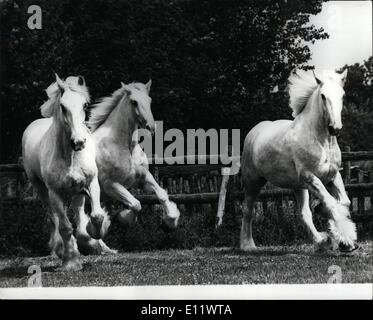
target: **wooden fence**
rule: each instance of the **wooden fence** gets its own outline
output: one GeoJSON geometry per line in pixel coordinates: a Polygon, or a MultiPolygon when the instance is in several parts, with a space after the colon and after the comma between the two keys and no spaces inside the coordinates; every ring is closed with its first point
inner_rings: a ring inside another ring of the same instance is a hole
{"type": "MultiPolygon", "coordinates": [[[[159,184],[168,191],[171,200],[183,205],[200,204],[217,204],[222,179],[221,170],[224,166],[223,164],[210,164],[219,157],[215,156],[198,156],[199,160],[204,159],[207,164],[165,165],[152,165],[151,170],[159,184]]],[[[367,151],[351,152],[348,147],[346,152],[342,152],[343,165],[341,169],[341,173],[345,182],[346,189],[352,202],[352,209],[354,220],[359,221],[371,220],[373,216],[372,208],[373,200],[373,171],[366,172],[353,165],[355,161],[373,160],[373,151],[367,151]]],[[[2,201],[35,201],[36,197],[29,182],[28,182],[21,164],[0,165],[0,206],[2,201]]],[[[264,212],[269,205],[274,203],[277,208],[289,205],[295,206],[292,190],[282,189],[268,185],[261,191],[258,203],[264,212]]],[[[243,195],[240,174],[231,176],[226,200],[236,202],[243,199],[243,195]]],[[[133,194],[144,204],[152,205],[159,202],[154,194],[146,194],[141,190],[133,190],[133,194]]],[[[191,156],[186,156],[184,163],[190,160],[191,156]]]]}

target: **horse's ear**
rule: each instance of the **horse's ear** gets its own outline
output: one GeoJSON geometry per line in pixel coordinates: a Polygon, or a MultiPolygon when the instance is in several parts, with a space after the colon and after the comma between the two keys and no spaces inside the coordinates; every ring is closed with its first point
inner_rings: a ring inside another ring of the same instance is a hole
{"type": "Polygon", "coordinates": [[[59,89],[63,92],[65,90],[65,86],[63,80],[59,77],[57,73],[55,73],[56,82],[58,86],[59,89]]]}
{"type": "Polygon", "coordinates": [[[152,82],[151,78],[145,85],[146,89],[149,95],[151,88],[152,82]]]}
{"type": "Polygon", "coordinates": [[[83,86],[85,86],[85,78],[83,76],[79,75],[78,78],[78,85],[83,86]]]}
{"type": "Polygon", "coordinates": [[[312,70],[314,77],[318,85],[322,85],[323,84],[321,80],[317,77],[314,71],[315,70],[312,70]]]}
{"type": "Polygon", "coordinates": [[[345,83],[347,78],[348,71],[347,67],[341,75],[340,73],[341,81],[342,86],[344,86],[345,83]]]}
{"type": "Polygon", "coordinates": [[[130,89],[127,85],[122,82],[121,83],[122,88],[124,88],[124,90],[128,96],[129,95],[131,94],[131,90],[130,89]]]}

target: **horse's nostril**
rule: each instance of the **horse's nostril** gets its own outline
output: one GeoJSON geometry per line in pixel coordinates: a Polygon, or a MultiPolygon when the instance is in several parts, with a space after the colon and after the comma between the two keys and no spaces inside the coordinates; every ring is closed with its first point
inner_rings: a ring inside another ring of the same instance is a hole
{"type": "Polygon", "coordinates": [[[80,140],[74,141],[76,140],[71,139],[71,146],[74,151],[79,151],[83,149],[84,149],[86,141],[86,139],[80,140]]]}
{"type": "Polygon", "coordinates": [[[331,126],[329,126],[328,129],[330,135],[333,135],[338,137],[340,135],[341,129],[337,129],[331,126]]]}

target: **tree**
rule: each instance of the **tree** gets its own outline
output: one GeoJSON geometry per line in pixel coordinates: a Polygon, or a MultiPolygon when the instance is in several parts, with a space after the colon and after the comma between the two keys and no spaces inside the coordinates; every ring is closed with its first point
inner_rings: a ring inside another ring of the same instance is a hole
{"type": "Polygon", "coordinates": [[[350,66],[346,65],[340,70],[341,72],[348,68],[348,76],[344,87],[345,93],[343,118],[344,128],[341,138],[339,140],[341,147],[349,146],[354,150],[373,150],[373,64],[373,56],[361,64],[357,63],[350,66]]]}
{"type": "Polygon", "coordinates": [[[309,69],[310,51],[306,43],[327,38],[323,29],[308,24],[310,15],[320,13],[322,0],[276,0],[213,0],[83,0],[37,1],[43,12],[43,30],[31,30],[27,28],[27,7],[35,1],[26,0],[21,3],[11,0],[2,2],[2,84],[1,97],[3,108],[1,136],[4,142],[0,161],[13,161],[20,153],[20,141],[22,132],[30,121],[40,116],[38,108],[46,98],[43,91],[54,79],[54,71],[65,77],[72,74],[84,74],[94,99],[109,94],[120,86],[120,81],[129,82],[133,80],[145,82],[150,78],[154,79],[152,91],[154,118],[165,121],[165,127],[190,128],[240,128],[245,133],[260,120],[272,118],[274,114],[284,117],[290,117],[286,94],[282,92],[271,93],[274,87],[285,82],[291,71],[297,68],[309,69]]]}

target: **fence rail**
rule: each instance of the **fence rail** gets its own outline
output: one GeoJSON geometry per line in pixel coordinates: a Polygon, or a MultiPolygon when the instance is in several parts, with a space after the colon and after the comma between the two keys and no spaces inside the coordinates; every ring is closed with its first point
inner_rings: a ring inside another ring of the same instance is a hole
{"type": "MultiPolygon", "coordinates": [[[[151,170],[158,182],[169,192],[171,200],[179,204],[212,204],[218,202],[220,188],[222,180],[221,168],[227,166],[225,157],[224,163],[219,155],[211,155],[193,156],[189,155],[177,159],[179,163],[191,163],[193,159],[207,164],[201,164],[151,165],[151,170]]],[[[351,165],[353,161],[373,160],[373,151],[363,151],[351,152],[346,147],[346,152],[342,152],[343,167],[341,172],[346,185],[346,189],[352,202],[352,210],[363,218],[367,212],[370,220],[373,216],[372,208],[373,202],[373,172],[362,172],[351,165]]],[[[10,164],[0,165],[0,201],[35,201],[35,196],[25,176],[22,164],[10,164]]],[[[271,186],[263,189],[258,198],[262,203],[263,209],[267,207],[269,201],[294,200],[292,191],[288,189],[282,189],[271,186]]],[[[226,200],[230,201],[243,200],[243,195],[240,174],[232,176],[226,200]]],[[[142,190],[134,190],[134,194],[142,203],[151,205],[160,203],[154,194],[144,194],[142,190]]],[[[151,158],[151,162],[161,162],[161,158],[151,158]]],[[[237,156],[233,158],[234,162],[238,160],[237,156]]]]}

